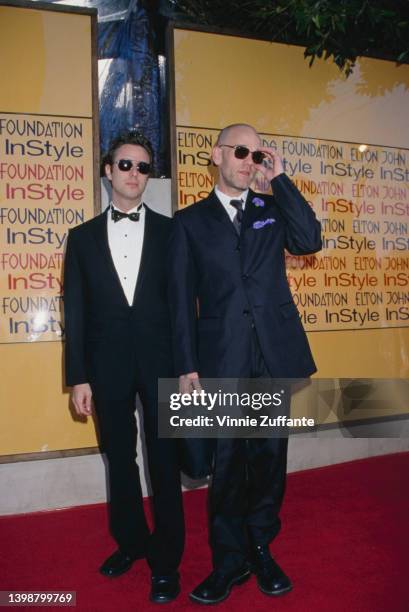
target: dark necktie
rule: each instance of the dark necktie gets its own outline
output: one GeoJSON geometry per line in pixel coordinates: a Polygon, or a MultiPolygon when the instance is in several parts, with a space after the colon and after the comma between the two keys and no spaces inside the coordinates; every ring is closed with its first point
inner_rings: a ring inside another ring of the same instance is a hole
{"type": "Polygon", "coordinates": [[[232,205],[237,211],[233,220],[233,224],[236,229],[239,235],[240,234],[243,215],[243,203],[241,199],[240,200],[236,199],[234,199],[230,201],[230,205],[232,205]]]}
{"type": "Polygon", "coordinates": [[[139,221],[140,215],[140,213],[138,212],[129,213],[125,213],[114,208],[111,208],[111,217],[112,219],[115,223],[125,218],[127,218],[131,220],[132,221],[139,221]]]}

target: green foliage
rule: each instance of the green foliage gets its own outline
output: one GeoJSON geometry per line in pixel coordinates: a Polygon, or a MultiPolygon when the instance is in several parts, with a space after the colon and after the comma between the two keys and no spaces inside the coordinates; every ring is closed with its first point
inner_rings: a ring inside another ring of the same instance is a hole
{"type": "Polygon", "coordinates": [[[255,0],[249,1],[215,0],[169,0],[178,20],[185,20],[196,24],[234,31],[251,36],[257,36],[279,42],[306,45],[305,54],[311,65],[316,57],[327,59],[332,58],[338,67],[347,75],[351,73],[358,57],[364,55],[383,57],[401,63],[409,63],[409,0],[303,0],[255,0]]]}

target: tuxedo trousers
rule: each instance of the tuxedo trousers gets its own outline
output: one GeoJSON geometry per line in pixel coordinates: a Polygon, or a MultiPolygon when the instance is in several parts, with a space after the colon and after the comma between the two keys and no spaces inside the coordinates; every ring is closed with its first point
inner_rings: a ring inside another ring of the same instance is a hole
{"type": "MultiPolygon", "coordinates": [[[[178,568],[184,549],[184,522],[179,463],[175,441],[170,439],[158,438],[158,403],[157,382],[158,374],[153,364],[147,363],[144,351],[126,347],[130,339],[113,348],[110,362],[108,353],[101,351],[93,365],[97,375],[90,378],[96,412],[101,450],[105,453],[108,467],[110,530],[120,550],[135,557],[146,557],[153,573],[157,575],[171,574],[178,568]],[[141,400],[149,473],[153,496],[154,530],[150,532],[144,512],[139,470],[136,460],[137,426],[135,412],[135,403],[137,394],[141,400]],[[137,357],[142,352],[143,360],[137,357]]],[[[172,371],[161,368],[160,376],[171,377],[172,371]]],[[[156,364],[161,358],[157,355],[156,364]]]]}
{"type": "MultiPolygon", "coordinates": [[[[215,464],[209,494],[210,540],[214,568],[226,573],[239,568],[251,558],[251,548],[259,544],[268,545],[278,533],[281,525],[279,514],[285,492],[288,437],[284,431],[282,437],[262,438],[232,438],[218,439],[216,445],[215,464]]],[[[251,353],[249,360],[249,378],[271,378],[263,358],[254,327],[252,332],[251,353]]],[[[289,412],[290,394],[287,388],[285,409],[280,413],[289,412]]]]}

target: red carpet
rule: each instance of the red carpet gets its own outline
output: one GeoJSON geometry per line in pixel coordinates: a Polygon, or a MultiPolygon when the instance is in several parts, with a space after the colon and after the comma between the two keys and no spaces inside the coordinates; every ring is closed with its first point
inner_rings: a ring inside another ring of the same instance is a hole
{"type": "MultiPolygon", "coordinates": [[[[215,608],[222,611],[329,612],[409,612],[409,453],[401,453],[301,472],[289,475],[287,493],[282,514],[283,530],[271,548],[274,556],[293,580],[294,590],[281,598],[267,597],[258,591],[254,577],[241,587],[234,588],[229,599],[215,608]]],[[[149,572],[144,562],[137,562],[127,574],[114,580],[105,579],[95,571],[104,558],[113,551],[114,545],[107,533],[105,504],[65,510],[10,517],[0,517],[0,590],[74,590],[78,593],[76,611],[127,611],[158,610],[158,605],[148,603],[149,585],[149,572]]],[[[186,595],[210,570],[210,557],[207,541],[205,506],[206,491],[198,490],[185,493],[187,543],[182,568],[182,593],[176,602],[164,606],[166,610],[201,610],[200,606],[189,602],[186,595]]]]}

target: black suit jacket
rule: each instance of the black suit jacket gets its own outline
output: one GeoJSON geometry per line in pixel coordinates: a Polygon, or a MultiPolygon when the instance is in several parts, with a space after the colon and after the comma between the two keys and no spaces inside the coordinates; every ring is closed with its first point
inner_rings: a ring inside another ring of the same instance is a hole
{"type": "Polygon", "coordinates": [[[282,174],[272,181],[274,197],[249,191],[243,218],[240,238],[221,203],[213,192],[204,200],[176,213],[174,220],[169,261],[171,314],[173,329],[175,366],[177,375],[195,371],[205,377],[225,377],[248,376],[248,367],[252,336],[250,320],[254,322],[264,358],[271,375],[275,377],[306,377],[316,370],[304,330],[290,292],[285,272],[285,249],[296,255],[312,253],[321,249],[321,228],[311,208],[287,176],[282,174]]]}
{"type": "Polygon", "coordinates": [[[132,306],[128,304],[115,268],[109,249],[107,227],[107,211],[70,231],[67,242],[64,278],[64,304],[66,339],[65,358],[66,384],[70,386],[86,382],[103,385],[110,379],[112,387],[121,385],[127,376],[131,378],[134,374],[130,369],[130,358],[135,352],[144,370],[153,379],[172,375],[171,362],[170,324],[167,297],[166,260],[171,220],[146,207],[145,232],[139,273],[132,306]]]}

